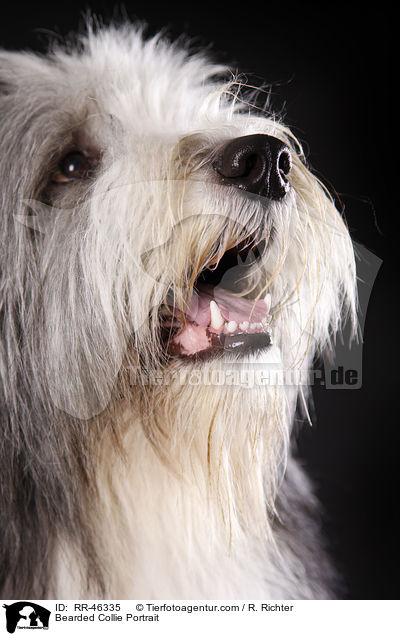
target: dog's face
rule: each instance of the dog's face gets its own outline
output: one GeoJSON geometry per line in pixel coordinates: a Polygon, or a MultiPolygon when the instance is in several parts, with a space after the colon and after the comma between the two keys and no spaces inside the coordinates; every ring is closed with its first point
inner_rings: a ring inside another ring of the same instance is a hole
{"type": "Polygon", "coordinates": [[[18,54],[1,54],[1,108],[3,116],[1,167],[4,196],[4,258],[9,282],[26,309],[24,326],[33,374],[45,371],[45,377],[36,378],[57,407],[79,418],[90,418],[105,409],[121,374],[134,372],[136,377],[146,378],[151,370],[179,369],[201,365],[209,369],[244,361],[278,362],[288,369],[308,367],[315,352],[324,347],[339,328],[343,309],[354,306],[354,255],[346,226],[321,186],[305,167],[300,147],[289,131],[273,117],[254,109],[239,97],[236,82],[222,83],[217,76],[221,69],[159,39],[144,43],[135,30],[109,31],[89,36],[80,52],[58,52],[48,59],[18,54]]]}

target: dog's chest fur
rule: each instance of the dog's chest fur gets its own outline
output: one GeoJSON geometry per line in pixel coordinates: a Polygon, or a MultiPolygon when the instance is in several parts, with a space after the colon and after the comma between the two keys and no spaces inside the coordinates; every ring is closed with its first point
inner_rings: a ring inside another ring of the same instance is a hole
{"type": "MultiPolygon", "coordinates": [[[[97,553],[102,555],[104,590],[86,585],[79,557],[71,543],[59,544],[54,595],[58,598],[97,597],[103,594],[108,598],[190,599],[289,598],[328,598],[332,596],[333,571],[320,543],[316,507],[307,478],[294,460],[290,458],[278,499],[273,504],[269,497],[265,462],[267,450],[260,437],[247,457],[247,442],[257,434],[258,423],[250,419],[246,422],[248,429],[239,435],[240,443],[236,445],[234,436],[230,439],[229,424],[215,417],[212,432],[206,424],[207,412],[202,417],[192,418],[191,423],[199,426],[196,432],[191,431],[189,440],[183,435],[179,454],[161,457],[142,427],[137,427],[137,416],[129,409],[122,416],[129,428],[124,436],[125,456],[110,451],[112,445],[106,444],[99,458],[98,477],[99,507],[91,512],[92,522],[96,527],[97,553]],[[182,447],[187,456],[182,460],[182,447]]],[[[236,431],[245,422],[236,420],[236,431]]],[[[224,409],[220,415],[230,416],[224,409]]]]}

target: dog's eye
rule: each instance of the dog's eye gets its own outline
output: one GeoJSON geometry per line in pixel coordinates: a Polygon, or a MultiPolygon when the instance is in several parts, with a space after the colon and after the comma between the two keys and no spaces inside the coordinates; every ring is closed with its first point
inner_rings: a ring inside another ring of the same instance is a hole
{"type": "Polygon", "coordinates": [[[66,183],[75,180],[84,178],[88,176],[93,168],[92,164],[88,158],[83,152],[75,151],[67,154],[60,162],[57,170],[53,177],[53,181],[57,183],[66,183]]]}

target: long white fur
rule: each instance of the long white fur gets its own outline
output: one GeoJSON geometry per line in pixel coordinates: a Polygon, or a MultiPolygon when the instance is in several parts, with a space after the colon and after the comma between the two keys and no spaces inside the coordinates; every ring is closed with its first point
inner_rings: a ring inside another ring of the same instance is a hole
{"type": "MultiPolygon", "coordinates": [[[[39,165],[73,134],[101,151],[101,165],[94,181],[58,192],[50,203],[55,214],[44,232],[36,233],[36,244],[27,246],[29,230],[13,217],[27,214],[27,200],[35,199],[42,174],[11,171],[9,179],[19,186],[5,225],[11,245],[2,247],[7,272],[2,281],[5,298],[26,297],[27,279],[33,306],[26,302],[22,311],[24,336],[29,344],[29,390],[39,397],[54,422],[93,422],[94,440],[88,451],[93,493],[85,507],[102,585],[88,575],[81,541],[59,528],[54,542],[52,582],[45,593],[54,598],[101,596],[112,598],[319,598],[329,596],[329,585],[307,575],[309,553],[298,540],[298,551],[276,525],[278,493],[287,476],[292,474],[293,492],[311,505],[314,500],[308,481],[289,453],[289,438],[301,386],[212,386],[206,381],[218,368],[227,373],[227,360],[198,363],[204,380],[198,384],[180,381],[190,371],[179,359],[165,367],[153,365],[160,347],[157,331],[159,309],[171,289],[180,308],[200,269],[219,258],[237,237],[274,235],[262,260],[252,270],[247,289],[260,298],[267,290],[272,294],[274,347],[236,363],[243,371],[278,361],[284,370],[309,370],[315,354],[330,346],[346,315],[356,315],[355,268],[352,244],[345,224],[322,186],[307,168],[301,148],[289,130],[269,113],[257,111],[240,98],[235,79],[221,80],[222,68],[159,37],[144,42],[139,29],[130,25],[87,33],[79,47],[54,50],[47,59],[30,54],[0,53],[0,79],[13,89],[2,99],[7,105],[9,133],[5,130],[5,156],[11,157],[11,134],[17,135],[17,147],[39,165]],[[256,133],[274,135],[292,147],[291,189],[283,202],[264,202],[211,181],[210,160],[226,140],[256,133]],[[154,369],[160,374],[160,386],[144,381],[154,369]],[[29,94],[29,105],[20,106],[23,93],[29,94]]],[[[8,400],[28,400],[28,387],[17,398],[7,380],[8,400]]],[[[289,493],[281,495],[281,505],[291,501],[289,493]]],[[[9,351],[17,345],[10,334],[9,351]]],[[[77,477],[77,489],[85,488],[77,477]]]]}

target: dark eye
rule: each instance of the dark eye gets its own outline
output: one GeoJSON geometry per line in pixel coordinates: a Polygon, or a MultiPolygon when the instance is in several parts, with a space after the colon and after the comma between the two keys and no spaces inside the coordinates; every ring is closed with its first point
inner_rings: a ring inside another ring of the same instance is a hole
{"type": "Polygon", "coordinates": [[[67,154],[59,163],[58,169],[54,175],[53,180],[58,183],[64,183],[79,179],[83,179],[89,175],[93,167],[87,156],[83,152],[75,151],[67,154]]]}

